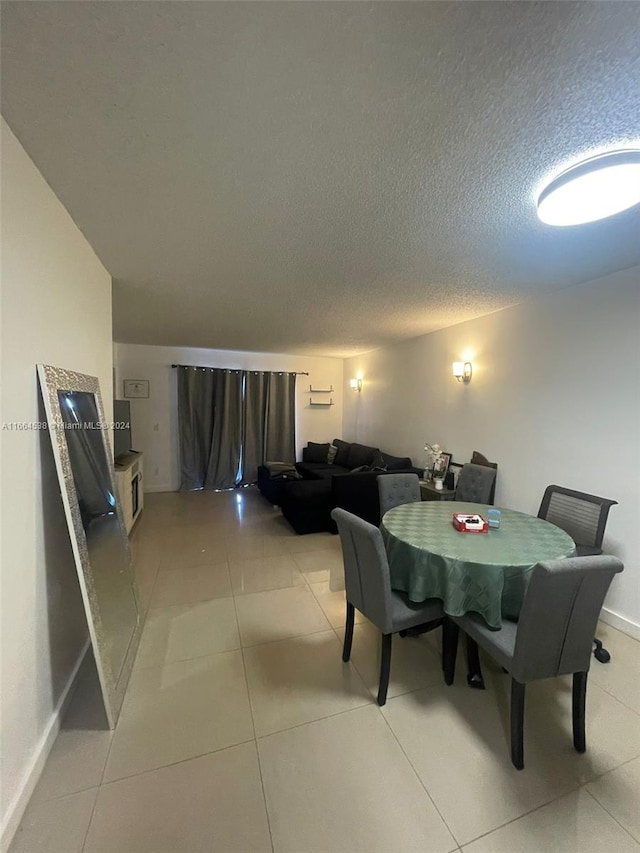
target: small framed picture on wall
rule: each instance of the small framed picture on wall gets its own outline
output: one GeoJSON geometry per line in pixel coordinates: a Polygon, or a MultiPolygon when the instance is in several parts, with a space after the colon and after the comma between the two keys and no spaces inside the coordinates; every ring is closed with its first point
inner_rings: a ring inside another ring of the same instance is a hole
{"type": "Polygon", "coordinates": [[[125,379],[123,383],[124,387],[124,398],[149,398],[149,380],[127,380],[125,379]]]}

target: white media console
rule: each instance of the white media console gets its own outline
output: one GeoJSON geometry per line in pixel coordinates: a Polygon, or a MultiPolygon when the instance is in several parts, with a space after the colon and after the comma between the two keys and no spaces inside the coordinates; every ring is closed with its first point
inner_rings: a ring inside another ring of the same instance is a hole
{"type": "Polygon", "coordinates": [[[124,456],[119,457],[115,467],[116,484],[123,512],[126,530],[129,534],[143,507],[144,501],[144,495],[142,483],[143,475],[143,453],[132,451],[124,456]]]}

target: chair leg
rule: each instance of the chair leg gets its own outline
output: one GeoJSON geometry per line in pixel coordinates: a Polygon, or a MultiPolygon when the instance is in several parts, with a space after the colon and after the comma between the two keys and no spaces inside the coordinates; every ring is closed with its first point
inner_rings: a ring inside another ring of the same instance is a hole
{"type": "Polygon", "coordinates": [[[593,653],[595,658],[601,663],[605,664],[610,662],[610,654],[603,646],[602,641],[597,638],[594,638],[593,642],[595,646],[593,653]]]}
{"type": "Polygon", "coordinates": [[[352,643],[354,626],[355,610],[354,606],[350,602],[346,601],[346,620],[345,633],[342,658],[343,662],[348,662],[350,658],[352,643]]]}
{"type": "Polygon", "coordinates": [[[443,658],[442,663],[443,667],[445,684],[449,686],[453,684],[455,675],[455,668],[459,633],[459,629],[456,623],[445,617],[443,624],[443,658]]]}
{"type": "Polygon", "coordinates": [[[511,687],[511,759],[514,766],[519,770],[524,769],[523,744],[524,714],[525,696],[525,685],[512,678],[511,687]]]}
{"type": "Polygon", "coordinates": [[[484,690],[485,686],[482,674],[477,643],[472,638],[467,635],[466,639],[468,668],[467,683],[472,688],[484,690]]]}
{"type": "Polygon", "coordinates": [[[380,672],[379,689],[377,699],[377,704],[382,707],[386,702],[387,692],[390,673],[392,642],[392,634],[382,634],[381,661],[380,672]]]}
{"type": "Polygon", "coordinates": [[[575,750],[583,754],[586,750],[585,720],[586,714],[586,702],[587,672],[575,672],[573,676],[572,709],[573,721],[573,739],[575,750]]]}

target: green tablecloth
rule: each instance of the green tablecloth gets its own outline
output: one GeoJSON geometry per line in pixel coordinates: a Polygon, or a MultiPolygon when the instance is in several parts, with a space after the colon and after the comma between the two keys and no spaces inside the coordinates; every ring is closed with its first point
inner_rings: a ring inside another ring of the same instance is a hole
{"type": "Polygon", "coordinates": [[[539,562],[575,555],[575,544],[568,534],[548,522],[517,511],[502,509],[500,530],[491,530],[486,534],[469,534],[456,531],[451,521],[454,512],[479,513],[486,519],[489,506],[462,502],[416,502],[395,507],[384,515],[381,528],[388,553],[392,588],[406,593],[411,601],[421,602],[428,598],[441,598],[446,614],[459,616],[469,612],[479,612],[491,628],[501,628],[501,617],[517,618],[532,569],[539,562]]]}

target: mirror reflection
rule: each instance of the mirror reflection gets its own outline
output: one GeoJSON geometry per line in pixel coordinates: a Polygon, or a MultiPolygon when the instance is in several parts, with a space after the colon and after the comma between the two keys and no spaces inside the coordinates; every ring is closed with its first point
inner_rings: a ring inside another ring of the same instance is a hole
{"type": "Polygon", "coordinates": [[[137,622],[137,610],[128,550],[116,509],[116,496],[97,409],[95,395],[81,391],[58,390],[58,398],[81,520],[85,534],[95,596],[102,624],[103,642],[102,653],[106,658],[115,681],[119,678],[137,622]]]}
{"type": "Polygon", "coordinates": [[[137,591],[121,502],[116,490],[112,457],[98,379],[92,376],[40,363],[37,368],[64,509],[107,719],[110,727],[115,728],[139,643],[141,628],[137,591]]]}

